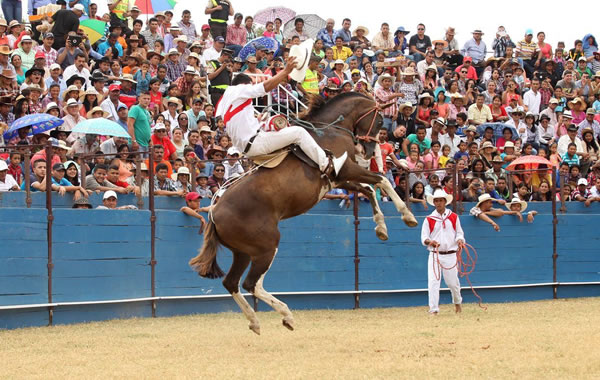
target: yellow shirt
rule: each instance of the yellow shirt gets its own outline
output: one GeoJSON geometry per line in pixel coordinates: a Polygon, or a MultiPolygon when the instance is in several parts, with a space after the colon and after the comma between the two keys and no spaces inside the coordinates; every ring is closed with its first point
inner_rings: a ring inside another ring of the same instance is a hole
{"type": "Polygon", "coordinates": [[[319,82],[317,73],[309,69],[306,70],[305,78],[301,85],[307,93],[314,94],[319,94],[319,82]]]}
{"type": "Polygon", "coordinates": [[[342,47],[341,51],[336,47],[334,45],[333,50],[333,59],[335,60],[340,59],[346,61],[349,57],[353,55],[352,50],[349,48],[345,46],[342,47]]]}
{"type": "Polygon", "coordinates": [[[446,166],[447,161],[451,158],[450,157],[442,155],[439,159],[439,167],[441,168],[445,168],[446,166]]]}

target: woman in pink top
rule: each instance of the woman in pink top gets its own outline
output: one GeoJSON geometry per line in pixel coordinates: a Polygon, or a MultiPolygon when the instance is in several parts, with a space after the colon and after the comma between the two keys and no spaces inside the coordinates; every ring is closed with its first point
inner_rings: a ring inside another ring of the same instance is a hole
{"type": "Polygon", "coordinates": [[[446,95],[445,91],[438,91],[437,96],[436,102],[432,108],[438,111],[438,116],[447,119],[449,112],[449,105],[446,101],[446,95]]]}
{"type": "Polygon", "coordinates": [[[536,63],[536,67],[540,65],[542,59],[547,60],[552,59],[552,48],[550,44],[545,43],[545,33],[540,31],[537,35],[538,42],[537,44],[540,51],[540,55],[539,55],[536,63]]]}
{"type": "Polygon", "coordinates": [[[439,169],[439,160],[440,156],[439,152],[441,148],[441,145],[439,141],[432,141],[430,152],[423,156],[423,160],[425,164],[425,169],[439,169]]]}

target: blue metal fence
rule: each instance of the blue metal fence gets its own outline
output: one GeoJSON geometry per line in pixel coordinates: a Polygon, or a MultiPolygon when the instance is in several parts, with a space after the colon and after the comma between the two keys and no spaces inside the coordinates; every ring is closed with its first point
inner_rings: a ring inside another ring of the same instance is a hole
{"type": "MultiPolygon", "coordinates": [[[[23,208],[24,197],[19,192],[0,196],[0,329],[49,324],[49,308],[53,315],[53,323],[66,323],[136,316],[152,316],[151,302],[157,303],[157,316],[238,310],[219,281],[199,278],[186,264],[202,245],[198,221],[178,212],[183,200],[163,197],[156,198],[156,297],[152,299],[150,255],[150,211],[86,210],[69,209],[72,200],[53,195],[54,215],[52,237],[53,264],[52,273],[52,304],[48,305],[47,230],[47,214],[41,194],[33,194],[32,209],[23,208]]],[[[359,214],[358,248],[359,252],[358,283],[355,278],[355,260],[354,217],[351,210],[340,209],[336,201],[322,201],[308,213],[281,223],[281,243],[277,257],[265,280],[265,287],[278,295],[293,308],[353,308],[357,284],[361,307],[426,305],[426,250],[419,244],[420,228],[406,228],[391,204],[382,204],[391,239],[384,243],[375,237],[368,204],[360,205],[359,214]]],[[[500,219],[501,232],[494,232],[490,225],[465,214],[460,216],[467,239],[479,252],[479,261],[471,279],[486,301],[514,301],[553,298],[553,288],[558,285],[560,297],[600,295],[600,260],[599,237],[596,226],[600,220],[600,206],[596,202],[589,209],[576,202],[567,205],[568,213],[558,215],[557,238],[558,245],[557,282],[553,281],[552,215],[549,204],[531,202],[529,208],[540,212],[533,224],[519,223],[515,217],[507,216],[500,219]]],[[[223,249],[219,254],[219,264],[226,270],[231,260],[229,251],[223,249]]],[[[119,204],[137,204],[135,197],[121,196],[119,204]]],[[[428,213],[419,206],[412,206],[419,221],[428,213]]],[[[473,301],[469,291],[464,291],[466,301],[473,301]]],[[[99,197],[93,196],[92,204],[99,205],[99,197]]],[[[260,304],[259,310],[268,310],[268,306],[260,304]]],[[[472,205],[464,204],[467,211],[472,205]]]]}

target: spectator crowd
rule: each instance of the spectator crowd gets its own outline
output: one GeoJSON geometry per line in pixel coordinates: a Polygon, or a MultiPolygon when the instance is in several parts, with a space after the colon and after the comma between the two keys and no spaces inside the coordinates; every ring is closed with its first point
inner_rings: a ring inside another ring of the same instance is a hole
{"type": "MultiPolygon", "coordinates": [[[[171,11],[159,12],[144,22],[132,0],[109,0],[109,14],[97,15],[97,4],[93,1],[42,1],[50,10],[27,25],[9,17],[0,20],[0,138],[0,191],[25,190],[28,181],[31,191],[46,191],[46,170],[51,171],[52,191],[73,193],[77,207],[87,207],[85,198],[92,192],[104,192],[104,208],[116,208],[117,194],[133,193],[183,197],[192,202],[213,196],[228,179],[243,174],[249,167],[229,139],[224,121],[215,117],[215,106],[236,73],[248,73],[256,84],[280,72],[292,46],[315,40],[304,80],[297,82],[290,79],[263,101],[295,106],[315,95],[329,99],[343,92],[359,92],[371,97],[382,109],[383,123],[376,157],[366,164],[372,170],[387,175],[403,199],[426,206],[425,197],[439,187],[465,201],[477,202],[473,215],[523,212],[527,201],[551,201],[551,189],[556,185],[558,201],[600,202],[600,53],[595,37],[588,33],[580,40],[550,46],[543,31],[508,31],[500,25],[490,47],[483,40],[483,30],[471,30],[472,37],[461,44],[455,38],[455,27],[447,27],[443,36],[429,36],[423,23],[409,28],[382,23],[370,41],[368,27],[352,25],[352,20],[344,19],[339,29],[331,18],[316,35],[309,34],[301,18],[294,19],[294,28],[284,32],[284,21],[278,18],[258,27],[252,16],[236,13],[230,0],[210,0],[206,6],[207,24],[196,25],[187,9],[177,21],[171,11]],[[58,128],[32,135],[32,128],[22,128],[14,133],[6,133],[17,119],[42,112],[64,120],[58,128]],[[71,132],[80,121],[97,118],[111,120],[128,132],[130,138],[71,132]],[[276,45],[253,44],[253,53],[241,59],[240,52],[251,41],[260,36],[278,41],[276,45]],[[87,18],[107,23],[97,39],[80,22],[87,18]],[[528,155],[539,171],[525,171],[533,166],[514,165],[507,171],[512,162],[528,155]],[[148,153],[152,146],[154,170],[153,184],[148,177],[149,159],[135,152],[148,153]],[[488,205],[495,201],[509,211],[494,213],[488,205]],[[52,157],[48,160],[42,146],[50,141],[52,157]],[[30,168],[25,169],[25,154],[29,156],[30,168]]],[[[326,197],[348,199],[348,195],[335,190],[326,197]]],[[[387,194],[377,193],[385,202],[387,194]]]]}

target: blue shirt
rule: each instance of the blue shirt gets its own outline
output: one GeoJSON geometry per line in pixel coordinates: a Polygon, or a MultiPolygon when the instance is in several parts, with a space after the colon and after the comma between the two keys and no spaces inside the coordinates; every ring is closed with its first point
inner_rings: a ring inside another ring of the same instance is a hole
{"type": "MultiPolygon", "coordinates": [[[[99,44],[97,49],[99,54],[103,56],[106,52],[110,46],[108,40],[104,42],[100,44],[99,44]]],[[[119,42],[116,42],[114,45],[118,52],[118,56],[121,57],[123,56],[123,49],[119,42]]]]}
{"type": "Polygon", "coordinates": [[[33,15],[33,10],[38,8],[44,6],[51,4],[56,4],[56,0],[28,0],[28,15],[33,15]]]}
{"type": "Polygon", "coordinates": [[[59,186],[73,186],[66,178],[62,178],[60,181],[56,181],[56,180],[53,176],[52,178],[52,183],[59,186]]]}
{"type": "Polygon", "coordinates": [[[147,72],[145,77],[142,77],[142,74],[141,69],[136,72],[134,76],[134,80],[137,81],[136,90],[136,95],[138,96],[144,91],[148,91],[149,89],[149,83],[152,78],[149,72],[147,72]]]}
{"type": "Polygon", "coordinates": [[[335,32],[334,39],[338,37],[338,36],[342,37],[344,43],[345,42],[350,42],[351,40],[351,33],[348,29],[348,31],[346,31],[342,28],[335,32]]]}
{"type": "Polygon", "coordinates": [[[461,52],[464,56],[468,56],[473,58],[473,63],[476,64],[484,60],[486,55],[486,45],[482,39],[478,45],[473,38],[465,43],[461,52]]]}
{"type": "Polygon", "coordinates": [[[321,39],[322,40],[325,47],[331,47],[335,45],[335,41],[336,31],[334,30],[332,31],[332,35],[330,36],[326,28],[324,28],[319,31],[317,35],[317,39],[321,39]]]}

